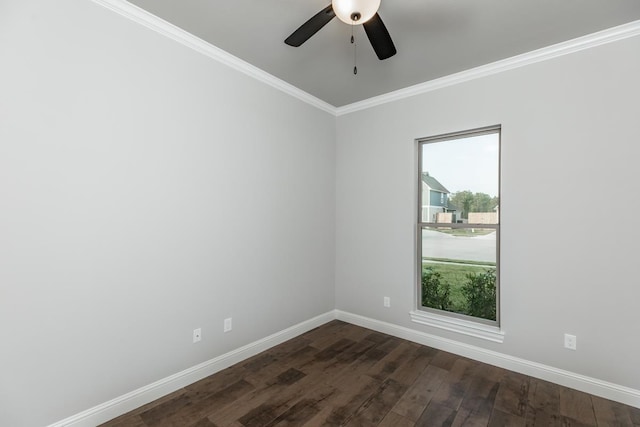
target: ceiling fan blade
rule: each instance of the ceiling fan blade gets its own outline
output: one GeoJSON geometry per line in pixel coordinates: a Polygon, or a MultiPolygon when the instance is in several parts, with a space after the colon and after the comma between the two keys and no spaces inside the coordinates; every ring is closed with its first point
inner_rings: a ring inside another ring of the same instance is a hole
{"type": "Polygon", "coordinates": [[[304,43],[330,21],[335,17],[335,12],[334,12],[331,4],[315,15],[302,25],[284,41],[285,43],[291,46],[298,47],[304,43]]]}
{"type": "Polygon", "coordinates": [[[396,54],[396,49],[386,27],[377,12],[372,18],[363,24],[366,33],[376,54],[380,60],[386,59],[396,54]]]}

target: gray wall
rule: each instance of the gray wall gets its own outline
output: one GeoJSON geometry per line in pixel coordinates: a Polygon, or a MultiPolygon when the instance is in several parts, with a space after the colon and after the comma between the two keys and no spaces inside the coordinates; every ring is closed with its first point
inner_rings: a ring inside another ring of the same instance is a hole
{"type": "Polygon", "coordinates": [[[48,425],[334,308],[335,122],[336,118],[195,52],[87,0],[35,1],[13,0],[0,3],[0,295],[0,425],[16,427],[48,425]],[[233,332],[222,334],[223,318],[233,316],[233,332]],[[202,327],[203,342],[192,345],[192,329],[202,327]]]}
{"type": "Polygon", "coordinates": [[[640,126],[638,103],[640,96],[640,36],[339,117],[337,133],[336,306],[341,310],[425,332],[640,390],[640,372],[638,368],[640,311],[637,260],[640,229],[633,225],[612,223],[602,226],[620,199],[632,211],[640,210],[640,195],[637,178],[640,126]],[[486,126],[502,124],[501,270],[503,327],[506,334],[503,345],[411,323],[409,313],[414,307],[415,224],[417,187],[415,138],[486,126]],[[563,333],[577,334],[577,352],[563,349],[563,333]],[[593,206],[589,201],[606,191],[613,204],[593,206]],[[383,309],[383,296],[391,297],[391,308],[383,309]],[[542,200],[549,215],[531,215],[540,211],[542,200]],[[562,212],[573,209],[570,223],[562,212]]]}
{"type": "Polygon", "coordinates": [[[584,204],[603,191],[632,210],[640,208],[635,173],[637,161],[640,38],[626,40],[341,117],[337,119],[85,0],[63,0],[56,2],[11,0],[0,3],[0,402],[0,425],[33,426],[55,422],[337,307],[355,313],[635,388],[640,389],[638,322],[635,252],[640,230],[631,226],[596,226],[611,210],[584,204]],[[503,125],[502,266],[504,344],[494,344],[410,323],[408,313],[414,306],[415,138],[495,124],[503,125]],[[568,223],[528,215],[538,210],[541,198],[547,206],[585,208],[568,223]],[[578,335],[578,352],[562,349],[564,331],[578,335]],[[222,334],[222,318],[233,316],[234,332],[222,334]],[[203,327],[203,342],[191,345],[191,331],[203,327]],[[382,296],[391,296],[392,308],[382,309],[382,296]]]}

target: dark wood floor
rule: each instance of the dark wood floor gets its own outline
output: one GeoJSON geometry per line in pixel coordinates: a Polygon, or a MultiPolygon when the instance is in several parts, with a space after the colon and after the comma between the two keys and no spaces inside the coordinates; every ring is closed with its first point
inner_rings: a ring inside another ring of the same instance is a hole
{"type": "Polygon", "coordinates": [[[133,426],[138,427],[175,426],[183,427],[246,426],[489,426],[640,426],[640,410],[564,387],[338,321],[333,321],[103,425],[111,427],[133,426]]]}

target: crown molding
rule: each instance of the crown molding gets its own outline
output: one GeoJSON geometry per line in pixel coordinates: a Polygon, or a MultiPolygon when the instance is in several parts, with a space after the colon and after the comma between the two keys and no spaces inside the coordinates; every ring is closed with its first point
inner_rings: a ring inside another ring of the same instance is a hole
{"type": "Polygon", "coordinates": [[[340,107],[336,107],[270,74],[227,52],[124,0],[92,0],[93,2],[148,28],[215,60],[334,116],[340,116],[466,82],[595,47],[640,35],[640,20],[635,21],[505,59],[397,90],[340,107]]]}
{"type": "Polygon", "coordinates": [[[334,115],[336,114],[336,107],[288,83],[205,41],[125,0],[92,0],[93,2],[137,23],[161,34],[177,42],[255,79],[279,90],[319,109],[334,115]]]}
{"type": "Polygon", "coordinates": [[[355,112],[439,89],[499,73],[528,65],[581,51],[587,49],[632,37],[640,35],[640,19],[629,23],[614,27],[564,42],[467,70],[398,90],[347,105],[337,108],[335,114],[339,116],[355,112]]]}

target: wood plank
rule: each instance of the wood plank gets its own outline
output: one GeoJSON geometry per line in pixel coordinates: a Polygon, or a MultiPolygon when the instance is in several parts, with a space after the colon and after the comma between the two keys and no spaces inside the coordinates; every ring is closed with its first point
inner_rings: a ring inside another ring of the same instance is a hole
{"type": "Polygon", "coordinates": [[[259,388],[265,385],[273,378],[289,368],[301,369],[303,365],[313,360],[319,350],[307,345],[285,356],[281,357],[272,363],[257,370],[247,373],[243,379],[252,384],[257,388],[259,388]]]}
{"type": "Polygon", "coordinates": [[[309,420],[320,411],[316,401],[312,399],[304,399],[299,401],[286,411],[278,416],[270,423],[266,426],[276,426],[280,427],[289,426],[298,426],[309,420]]]}
{"type": "Polygon", "coordinates": [[[397,370],[402,364],[411,359],[411,357],[416,348],[407,342],[401,342],[401,343],[369,369],[367,373],[369,376],[382,382],[397,370]]]}
{"type": "Polygon", "coordinates": [[[454,363],[451,369],[440,386],[438,390],[432,399],[431,404],[436,403],[442,406],[446,406],[457,411],[471,382],[473,369],[475,364],[464,358],[459,358],[454,363]]]}
{"type": "Polygon", "coordinates": [[[344,338],[343,331],[348,325],[347,323],[335,320],[305,334],[304,337],[310,341],[309,345],[318,349],[321,350],[333,344],[337,341],[344,338]]]}
{"type": "Polygon", "coordinates": [[[204,418],[190,426],[188,427],[218,427],[218,426],[206,418],[204,418]]]}
{"type": "Polygon", "coordinates": [[[294,368],[290,368],[268,381],[264,387],[255,389],[236,399],[233,405],[228,405],[212,412],[207,418],[219,425],[224,426],[237,420],[244,424],[248,423],[253,424],[270,422],[297,402],[308,388],[319,381],[319,374],[308,375],[294,368]]]}
{"type": "Polygon", "coordinates": [[[438,350],[422,346],[416,346],[416,347],[409,359],[402,363],[400,367],[389,376],[394,380],[408,387],[412,385],[428,365],[438,350]]]}
{"type": "Polygon", "coordinates": [[[338,356],[341,362],[347,362],[341,367],[337,366],[330,372],[326,372],[325,381],[335,381],[339,383],[338,388],[342,384],[348,383],[350,378],[356,378],[371,371],[373,367],[391,352],[393,348],[386,342],[378,344],[374,342],[365,339],[360,343],[358,343],[358,348],[365,348],[372,344],[374,345],[363,352],[354,360],[350,363],[348,363],[353,357],[346,357],[338,356]]]}
{"type": "Polygon", "coordinates": [[[390,411],[381,422],[377,427],[414,427],[415,423],[414,421],[404,417],[392,411],[390,411]]]}
{"type": "Polygon", "coordinates": [[[303,427],[309,427],[330,426],[326,421],[332,412],[335,408],[334,407],[325,405],[320,410],[316,415],[300,425],[303,427]]]}
{"type": "Polygon", "coordinates": [[[241,366],[235,365],[208,377],[184,387],[186,391],[202,393],[214,393],[229,386],[231,384],[241,380],[247,375],[247,371],[241,366]]]}
{"type": "Polygon", "coordinates": [[[529,395],[529,407],[541,411],[552,413],[559,413],[560,407],[560,386],[546,381],[534,378],[530,378],[529,395]]]}
{"type": "Polygon", "coordinates": [[[576,425],[570,422],[564,417],[558,414],[552,414],[543,411],[539,412],[533,411],[532,413],[527,415],[525,425],[528,427],[559,427],[563,426],[576,425]]]}
{"type": "Polygon", "coordinates": [[[391,409],[406,390],[408,386],[400,383],[391,378],[384,381],[379,387],[358,409],[354,417],[350,419],[347,425],[355,427],[360,426],[374,426],[380,423],[390,411],[391,409]]]}
{"type": "Polygon", "coordinates": [[[593,427],[593,425],[591,424],[586,424],[574,419],[568,417],[560,416],[559,416],[561,420],[561,425],[564,427],[593,427]]]}
{"type": "Polygon", "coordinates": [[[438,351],[431,362],[431,365],[444,369],[448,371],[451,370],[456,361],[461,357],[444,351],[438,351]]]}
{"type": "Polygon", "coordinates": [[[640,408],[637,408],[624,405],[628,408],[630,415],[630,417],[634,426],[640,426],[640,408]]]}
{"type": "Polygon", "coordinates": [[[508,372],[502,379],[496,396],[495,407],[497,410],[520,417],[525,417],[527,412],[528,404],[529,382],[530,378],[524,375],[513,372],[508,372]]]}
{"type": "Polygon", "coordinates": [[[486,378],[485,376],[477,374],[473,377],[470,385],[464,396],[452,425],[455,426],[483,427],[487,425],[490,419],[499,387],[499,383],[486,378]]]}
{"type": "Polygon", "coordinates": [[[395,412],[413,421],[417,421],[433,397],[448,373],[448,371],[429,364],[423,371],[413,385],[409,388],[392,409],[395,412]]]}
{"type": "MultiPolygon", "coordinates": [[[[348,327],[344,328],[341,335],[345,338],[350,339],[354,341],[361,341],[366,339],[370,335],[375,331],[354,325],[348,323],[348,327]]],[[[387,334],[386,337],[390,337],[387,334]]]]}
{"type": "Polygon", "coordinates": [[[321,338],[328,335],[334,334],[336,329],[337,331],[345,326],[349,324],[339,320],[333,320],[324,324],[312,329],[308,331],[296,338],[300,338],[307,339],[313,341],[318,338],[321,338]]]}
{"type": "Polygon", "coordinates": [[[500,383],[509,372],[508,370],[491,365],[489,365],[482,363],[477,363],[476,368],[474,371],[474,376],[483,378],[488,380],[494,382],[500,383]]]}
{"type": "Polygon", "coordinates": [[[565,387],[560,387],[559,393],[560,395],[560,405],[559,410],[561,415],[569,419],[572,419],[586,425],[596,426],[596,420],[590,395],[582,392],[565,387]]]}
{"type": "Polygon", "coordinates": [[[281,409],[281,404],[277,403],[266,402],[250,410],[238,419],[241,425],[248,427],[263,427],[270,424],[275,419],[276,419],[281,409]]]}
{"type": "Polygon", "coordinates": [[[281,413],[272,421],[267,426],[298,426],[303,424],[317,414],[324,405],[324,402],[336,395],[338,392],[334,385],[328,384],[317,384],[319,385],[305,388],[306,392],[293,396],[288,403],[288,409],[281,413]]]}
{"type": "Polygon", "coordinates": [[[316,362],[324,362],[328,360],[333,359],[337,356],[344,352],[348,348],[356,343],[353,341],[345,338],[341,338],[336,341],[322,350],[315,354],[314,359],[308,364],[312,364],[316,362]]]}
{"type": "Polygon", "coordinates": [[[145,424],[150,427],[180,427],[192,424],[208,416],[215,408],[224,407],[235,401],[241,396],[247,393],[255,387],[242,379],[217,392],[213,393],[205,393],[189,391],[177,398],[144,412],[140,415],[145,424]]]}
{"type": "Polygon", "coordinates": [[[590,396],[593,404],[597,424],[601,426],[605,425],[608,426],[631,426],[633,424],[629,410],[624,405],[605,399],[595,396],[590,396]]]}
{"type": "Polygon", "coordinates": [[[313,360],[296,369],[296,374],[291,376],[291,381],[286,380],[290,375],[282,373],[274,379],[267,381],[265,387],[257,389],[240,398],[233,407],[228,407],[210,415],[209,419],[221,425],[225,425],[236,420],[244,424],[256,424],[268,422],[276,418],[293,406],[313,387],[326,381],[334,371],[348,364],[337,359],[343,352],[357,343],[344,339],[338,341],[321,351],[316,353],[313,360]]]}
{"type": "Polygon", "coordinates": [[[414,426],[426,427],[439,426],[446,427],[451,426],[457,414],[457,411],[449,407],[432,401],[427,407],[416,422],[414,426]]]}
{"type": "Polygon", "coordinates": [[[488,427],[519,427],[525,425],[525,418],[509,413],[504,412],[497,409],[494,409],[492,413],[491,418],[489,422],[488,427]]]}
{"type": "Polygon", "coordinates": [[[396,339],[396,337],[395,337],[375,331],[372,331],[367,335],[363,338],[376,343],[379,344],[392,340],[396,339]]]}
{"type": "Polygon", "coordinates": [[[135,420],[139,414],[172,400],[177,398],[187,392],[186,389],[183,388],[164,396],[156,400],[127,413],[99,426],[100,427],[104,427],[127,426],[130,421],[132,426],[136,426],[137,421],[135,420]],[[131,417],[131,421],[127,420],[131,417]]]}
{"type": "Polygon", "coordinates": [[[340,396],[340,391],[331,383],[326,385],[320,385],[312,389],[286,411],[273,421],[273,425],[280,426],[298,426],[302,425],[317,415],[323,409],[328,407],[333,408],[328,402],[336,401],[340,396]]]}
{"type": "MultiPolygon", "coordinates": [[[[373,368],[378,362],[387,357],[394,351],[398,351],[397,349],[402,341],[395,339],[385,339],[380,341],[376,340],[371,340],[369,335],[362,341],[367,342],[373,342],[374,346],[360,356],[357,360],[357,365],[363,365],[355,367],[361,372],[368,372],[372,373],[376,371],[377,368],[373,368]]],[[[387,337],[389,337],[383,334],[378,334],[387,337]]],[[[356,362],[351,365],[356,365],[356,362]]]]}
{"type": "Polygon", "coordinates": [[[362,340],[356,342],[351,346],[342,351],[341,353],[336,355],[337,360],[343,363],[349,364],[354,362],[366,353],[376,345],[375,343],[367,340],[362,340]]]}
{"type": "Polygon", "coordinates": [[[492,411],[493,410],[486,405],[478,404],[477,408],[470,409],[462,407],[458,410],[450,427],[458,427],[462,426],[467,427],[484,427],[488,425],[492,411]]]}
{"type": "Polygon", "coordinates": [[[344,419],[349,411],[354,412],[376,388],[380,382],[367,375],[377,363],[391,352],[397,341],[384,339],[380,340],[376,339],[370,340],[366,337],[363,341],[375,345],[362,354],[357,360],[324,376],[324,382],[335,385],[339,392],[323,401],[320,412],[304,425],[316,426],[323,425],[334,425],[344,419]]]}
{"type": "Polygon", "coordinates": [[[380,383],[376,380],[368,376],[364,375],[359,377],[348,387],[342,386],[343,392],[338,396],[340,400],[332,402],[332,410],[327,415],[324,420],[316,420],[321,422],[321,425],[342,425],[347,423],[355,414],[358,409],[375,393],[378,388],[380,383]]]}
{"type": "Polygon", "coordinates": [[[529,392],[527,412],[525,417],[527,427],[545,427],[562,426],[563,420],[559,413],[560,401],[559,386],[539,379],[531,378],[529,386],[529,392]]]}
{"type": "Polygon", "coordinates": [[[147,427],[139,415],[126,414],[122,416],[108,422],[100,425],[99,427],[147,427]]]}
{"type": "MultiPolygon", "coordinates": [[[[311,425],[323,425],[330,418],[334,420],[340,417],[340,413],[345,411],[345,403],[356,408],[363,401],[358,401],[360,395],[366,388],[375,389],[374,381],[368,377],[364,377],[367,371],[390,352],[388,340],[370,340],[364,339],[350,347],[343,353],[336,355],[335,361],[329,361],[327,365],[320,370],[321,377],[320,381],[325,384],[331,384],[337,388],[337,393],[322,400],[319,413],[315,415],[313,420],[307,421],[311,425]],[[356,359],[349,363],[352,359],[356,359]]],[[[313,371],[318,373],[318,367],[313,371]]]]}

